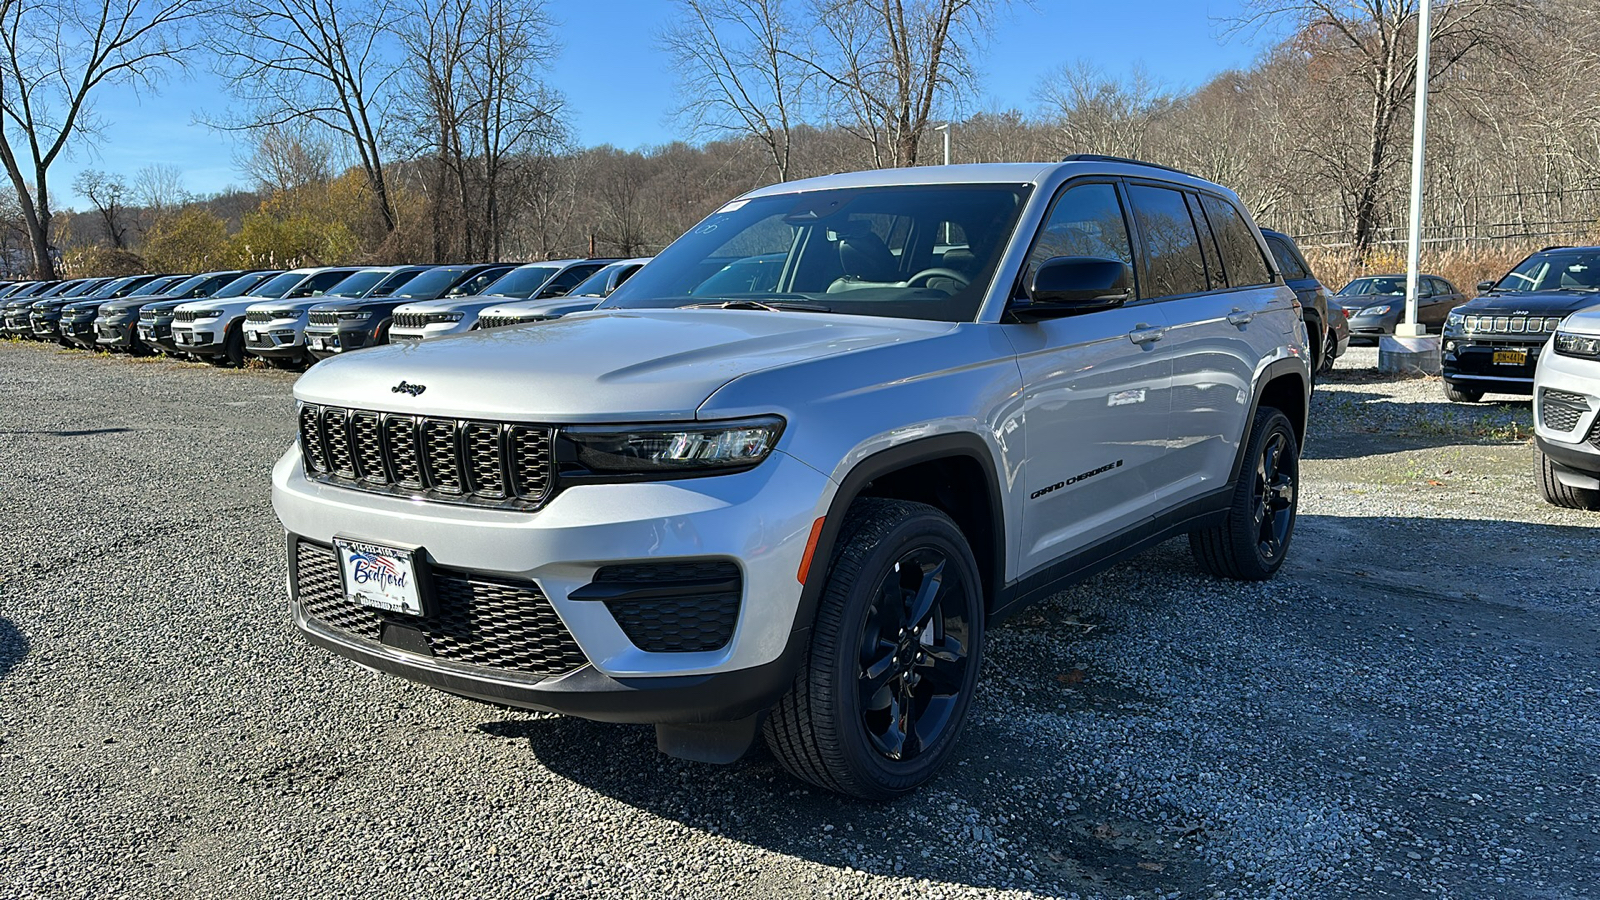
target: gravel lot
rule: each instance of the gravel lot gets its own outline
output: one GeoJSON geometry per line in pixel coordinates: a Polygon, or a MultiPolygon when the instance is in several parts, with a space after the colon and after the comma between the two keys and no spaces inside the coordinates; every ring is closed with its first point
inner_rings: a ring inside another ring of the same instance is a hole
{"type": "Polygon", "coordinates": [[[0,561],[0,897],[453,897],[1462,896],[1565,898],[1600,894],[1600,516],[1560,511],[1536,499],[1527,400],[1451,408],[1434,380],[1379,380],[1372,349],[1354,349],[1317,391],[1298,532],[1287,570],[1271,585],[1239,586],[1201,576],[1182,542],[1168,543],[1022,614],[992,636],[982,692],[958,763],[928,789],[891,805],[859,805],[799,786],[763,750],[729,768],[680,763],[656,754],[651,730],[494,709],[370,673],[302,643],[285,618],[281,534],[267,503],[268,468],[292,438],[291,374],[93,356],[37,344],[0,344],[0,514],[10,550],[0,561]]]}

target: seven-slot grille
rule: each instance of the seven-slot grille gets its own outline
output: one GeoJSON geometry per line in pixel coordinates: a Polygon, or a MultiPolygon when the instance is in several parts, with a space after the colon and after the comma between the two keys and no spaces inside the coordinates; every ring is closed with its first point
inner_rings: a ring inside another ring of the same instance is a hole
{"type": "Polygon", "coordinates": [[[308,473],[329,482],[356,488],[411,495],[440,501],[536,507],[549,497],[553,479],[552,430],[546,426],[435,418],[306,404],[299,410],[299,438],[308,473]]]}
{"type": "Polygon", "coordinates": [[[1542,423],[1546,428],[1563,432],[1569,432],[1575,429],[1582,415],[1590,410],[1586,399],[1581,395],[1555,389],[1545,388],[1541,394],[1540,414],[1542,423]]]}
{"type": "Polygon", "coordinates": [[[311,311],[308,317],[309,324],[318,325],[337,325],[338,321],[338,313],[334,311],[311,311]]]}
{"type": "Polygon", "coordinates": [[[246,313],[246,323],[262,324],[269,323],[275,319],[271,312],[259,310],[251,310],[246,313]]]}
{"type": "Polygon", "coordinates": [[[539,317],[533,317],[495,314],[497,315],[480,315],[477,321],[479,329],[488,329],[526,323],[539,320],[539,317]]]}
{"type": "Polygon", "coordinates": [[[536,584],[433,567],[430,578],[435,608],[426,618],[387,613],[361,606],[348,598],[343,589],[336,555],[331,548],[302,540],[295,543],[295,598],[309,616],[330,627],[360,639],[381,643],[385,626],[403,626],[419,630],[435,658],[540,676],[556,676],[575,670],[588,662],[586,657],[536,584]]]}
{"type": "Polygon", "coordinates": [[[158,316],[158,311],[153,308],[148,309],[141,309],[139,313],[139,319],[142,321],[154,321],[158,316]]]}
{"type": "Polygon", "coordinates": [[[174,322],[191,322],[197,319],[197,310],[174,310],[174,322]]]}
{"type": "Polygon", "coordinates": [[[1554,332],[1562,319],[1555,317],[1469,315],[1464,318],[1463,326],[1467,332],[1477,334],[1542,334],[1554,332]]]}
{"type": "Polygon", "coordinates": [[[393,326],[405,328],[420,328],[428,324],[428,314],[413,312],[396,312],[393,317],[393,326]]]}

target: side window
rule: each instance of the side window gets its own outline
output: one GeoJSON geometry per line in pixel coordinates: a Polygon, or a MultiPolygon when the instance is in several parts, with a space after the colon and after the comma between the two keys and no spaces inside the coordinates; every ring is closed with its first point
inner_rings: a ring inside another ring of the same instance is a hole
{"type": "Polygon", "coordinates": [[[1300,265],[1294,253],[1282,241],[1268,237],[1267,242],[1281,272],[1286,280],[1307,278],[1308,274],[1300,265]]]}
{"type": "Polygon", "coordinates": [[[1134,214],[1140,230],[1149,282],[1144,295],[1154,297],[1195,293],[1207,290],[1206,272],[1195,226],[1190,216],[1182,193],[1176,190],[1134,184],[1129,191],[1134,214]]]}
{"type": "Polygon", "coordinates": [[[582,281],[599,269],[602,265],[574,266],[567,269],[549,281],[540,291],[540,297],[564,296],[568,293],[582,281]]]}
{"type": "Polygon", "coordinates": [[[1107,183],[1092,183],[1071,187],[1057,198],[1037,238],[1024,270],[1024,279],[1029,278],[1034,268],[1050,258],[1064,256],[1081,256],[1118,259],[1131,266],[1133,261],[1127,227],[1115,187],[1107,183]]]}
{"type": "Polygon", "coordinates": [[[288,298],[318,297],[335,284],[352,274],[350,270],[338,270],[315,274],[291,292],[288,298]]]}
{"type": "Polygon", "coordinates": [[[1216,235],[1230,286],[1237,287],[1271,283],[1272,278],[1253,233],[1243,216],[1231,203],[1212,196],[1203,196],[1202,205],[1216,235]]]}

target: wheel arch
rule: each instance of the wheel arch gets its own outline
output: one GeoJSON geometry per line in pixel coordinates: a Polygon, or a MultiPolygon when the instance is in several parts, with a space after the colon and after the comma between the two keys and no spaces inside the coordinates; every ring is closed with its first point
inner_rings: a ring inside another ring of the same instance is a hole
{"type": "MultiPolygon", "coordinates": [[[[1270,406],[1283,412],[1289,419],[1299,446],[1304,449],[1308,426],[1310,389],[1304,361],[1298,358],[1283,358],[1275,361],[1265,367],[1258,378],[1246,423],[1253,423],[1257,412],[1263,406],[1270,406]]],[[[1242,470],[1249,441],[1247,433],[1240,442],[1234,463],[1230,484],[1236,482],[1242,470]]]]}

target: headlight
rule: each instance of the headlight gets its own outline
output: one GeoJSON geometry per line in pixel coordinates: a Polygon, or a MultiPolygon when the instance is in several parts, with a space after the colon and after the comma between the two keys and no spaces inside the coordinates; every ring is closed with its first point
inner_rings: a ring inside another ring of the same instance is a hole
{"type": "Polygon", "coordinates": [[[357,312],[342,312],[338,313],[338,321],[351,322],[365,321],[371,318],[373,312],[367,311],[361,311],[357,312]]]}
{"type": "Polygon", "coordinates": [[[1465,315],[1459,312],[1451,311],[1447,316],[1445,325],[1449,328],[1462,328],[1464,325],[1465,315]]]}
{"type": "Polygon", "coordinates": [[[1358,315],[1362,316],[1375,315],[1382,315],[1387,313],[1391,310],[1391,305],[1381,305],[1377,306],[1373,306],[1362,309],[1358,315]]]}
{"type": "Polygon", "coordinates": [[[220,317],[223,311],[220,309],[198,310],[194,316],[196,320],[213,319],[220,317]]]}
{"type": "Polygon", "coordinates": [[[293,319],[298,318],[301,314],[301,310],[295,309],[270,310],[269,314],[275,319],[293,319]]]}
{"type": "Polygon", "coordinates": [[[443,312],[428,314],[427,321],[431,323],[437,323],[460,322],[464,317],[464,312],[443,312]]]}
{"type": "Polygon", "coordinates": [[[639,474],[689,472],[752,467],[769,455],[784,425],[783,420],[775,416],[704,424],[576,427],[563,429],[561,435],[576,448],[577,462],[597,474],[639,474]]]}
{"type": "Polygon", "coordinates": [[[1574,334],[1569,332],[1556,331],[1554,342],[1554,348],[1557,353],[1562,355],[1592,359],[1600,358],[1600,337],[1574,334]]]}

